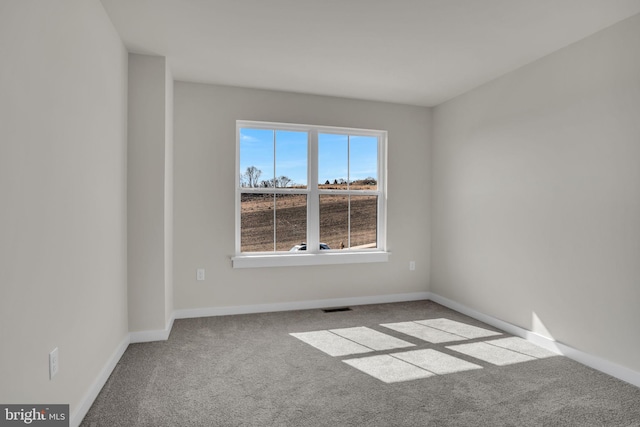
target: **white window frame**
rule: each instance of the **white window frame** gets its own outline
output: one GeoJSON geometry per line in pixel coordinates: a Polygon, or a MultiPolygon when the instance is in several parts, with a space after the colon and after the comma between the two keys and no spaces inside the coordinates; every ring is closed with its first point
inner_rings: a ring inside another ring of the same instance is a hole
{"type": "Polygon", "coordinates": [[[387,131],[350,128],[239,120],[236,123],[235,221],[235,256],[231,257],[233,268],[273,267],[356,263],[387,262],[390,254],[386,249],[387,177],[387,131]],[[249,188],[240,186],[240,130],[245,128],[307,132],[309,137],[307,155],[307,188],[249,188]],[[272,194],[307,194],[307,250],[296,252],[281,251],[257,252],[241,252],[241,193],[272,194]],[[318,185],[318,135],[326,133],[354,136],[373,136],[378,138],[378,155],[377,190],[338,190],[320,189],[318,185]],[[319,196],[322,194],[376,195],[378,199],[377,214],[377,237],[376,248],[333,250],[319,250],[319,196]]]}

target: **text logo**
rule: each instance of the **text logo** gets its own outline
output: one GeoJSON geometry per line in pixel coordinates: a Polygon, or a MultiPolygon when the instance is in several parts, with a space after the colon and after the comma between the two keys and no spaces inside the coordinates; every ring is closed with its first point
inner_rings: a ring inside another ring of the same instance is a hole
{"type": "Polygon", "coordinates": [[[69,427],[69,404],[52,404],[48,405],[44,404],[11,404],[9,405],[0,405],[0,427],[19,426],[60,427],[69,427]]]}

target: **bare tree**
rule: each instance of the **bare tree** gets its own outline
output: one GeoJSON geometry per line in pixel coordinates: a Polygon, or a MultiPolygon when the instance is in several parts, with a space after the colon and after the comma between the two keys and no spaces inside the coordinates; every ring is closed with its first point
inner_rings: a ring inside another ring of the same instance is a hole
{"type": "Polygon", "coordinates": [[[361,181],[363,185],[375,185],[377,184],[377,180],[375,178],[371,177],[368,177],[362,180],[361,181]]]}
{"type": "Polygon", "coordinates": [[[260,187],[265,188],[283,188],[295,185],[293,180],[286,176],[282,176],[265,180],[258,180],[263,172],[255,166],[251,166],[246,169],[245,173],[240,176],[240,180],[241,186],[246,187],[256,188],[260,187]]]}
{"type": "Polygon", "coordinates": [[[273,188],[274,186],[274,180],[272,179],[268,180],[263,180],[261,181],[259,186],[263,188],[273,188]]]}
{"type": "Polygon", "coordinates": [[[281,176],[275,179],[275,187],[283,188],[294,185],[293,184],[293,180],[290,178],[286,176],[281,176]]]}
{"type": "Polygon", "coordinates": [[[259,181],[259,177],[261,176],[262,172],[261,170],[254,166],[249,166],[246,170],[244,175],[246,178],[246,182],[247,186],[253,188],[258,187],[259,181]]]}

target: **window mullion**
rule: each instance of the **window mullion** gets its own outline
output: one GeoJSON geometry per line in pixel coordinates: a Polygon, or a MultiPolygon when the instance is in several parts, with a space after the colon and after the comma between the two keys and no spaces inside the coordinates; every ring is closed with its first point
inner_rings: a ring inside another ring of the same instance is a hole
{"type": "Polygon", "coordinates": [[[378,197],[377,226],[377,238],[376,247],[381,248],[386,250],[386,218],[387,212],[386,208],[387,204],[387,178],[386,174],[387,168],[387,137],[385,132],[384,136],[378,136],[378,183],[377,190],[379,194],[378,197]]]}
{"type": "MultiPolygon", "coordinates": [[[[277,199],[275,191],[273,194],[273,248],[274,252],[277,251],[277,215],[276,211],[277,205],[276,206],[277,199]]],[[[275,190],[276,164],[276,160],[277,162],[276,155],[277,150],[276,143],[277,143],[276,138],[276,130],[273,131],[273,170],[272,185],[275,190]]]]}
{"type": "Polygon", "coordinates": [[[347,248],[351,250],[351,209],[350,178],[350,169],[351,162],[350,164],[351,144],[351,137],[349,134],[347,137],[347,191],[349,191],[347,198],[347,203],[348,207],[347,214],[347,248]]]}
{"type": "Polygon", "coordinates": [[[307,253],[319,253],[319,202],[318,179],[318,134],[317,130],[309,130],[308,160],[308,187],[309,191],[308,195],[307,226],[307,253]]]}

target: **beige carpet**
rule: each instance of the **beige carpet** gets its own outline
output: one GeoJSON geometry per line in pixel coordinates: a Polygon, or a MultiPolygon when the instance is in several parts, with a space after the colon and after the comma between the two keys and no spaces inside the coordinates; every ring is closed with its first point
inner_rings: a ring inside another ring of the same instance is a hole
{"type": "Polygon", "coordinates": [[[176,320],[169,341],[130,345],[82,424],[86,427],[109,426],[453,426],[640,426],[640,389],[545,350],[429,301],[357,306],[351,310],[331,313],[314,310],[176,320]]]}

